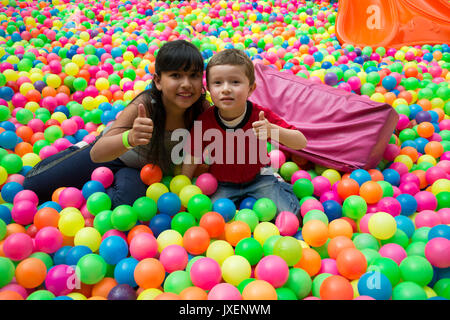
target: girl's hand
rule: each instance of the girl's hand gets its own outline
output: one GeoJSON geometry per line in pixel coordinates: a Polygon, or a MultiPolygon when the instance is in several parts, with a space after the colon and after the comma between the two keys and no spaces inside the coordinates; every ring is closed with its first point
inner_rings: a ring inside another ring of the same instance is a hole
{"type": "Polygon", "coordinates": [[[264,111],[260,111],[259,116],[259,120],[252,123],[253,130],[258,139],[265,140],[266,140],[270,137],[271,123],[266,119],[264,115],[264,111]]]}
{"type": "Polygon", "coordinates": [[[147,117],[145,106],[142,104],[138,104],[138,117],[134,120],[132,129],[130,131],[128,136],[130,145],[134,147],[141,145],[146,145],[149,143],[152,136],[153,128],[153,123],[152,119],[147,117]]]}

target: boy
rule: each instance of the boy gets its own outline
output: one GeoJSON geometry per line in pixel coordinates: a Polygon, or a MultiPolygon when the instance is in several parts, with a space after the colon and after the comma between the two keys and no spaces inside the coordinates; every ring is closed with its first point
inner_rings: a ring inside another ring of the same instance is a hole
{"type": "Polygon", "coordinates": [[[192,179],[196,167],[203,161],[210,165],[209,172],[215,176],[219,183],[217,191],[211,198],[213,202],[220,198],[228,198],[238,204],[240,200],[250,196],[257,199],[263,197],[272,199],[277,207],[277,212],[288,211],[298,214],[300,207],[297,197],[293,194],[292,185],[278,180],[274,175],[270,167],[265,167],[271,163],[267,155],[267,139],[272,139],[292,149],[299,150],[305,147],[307,142],[302,133],[269,110],[253,104],[247,100],[256,88],[253,64],[245,53],[236,49],[227,49],[213,56],[207,66],[206,71],[207,86],[214,105],[201,115],[191,131],[191,139],[186,146],[191,162],[183,164],[182,173],[192,179]],[[198,130],[202,133],[202,141],[198,141],[198,130]],[[211,141],[214,136],[214,141],[207,146],[205,140],[211,141]]]}

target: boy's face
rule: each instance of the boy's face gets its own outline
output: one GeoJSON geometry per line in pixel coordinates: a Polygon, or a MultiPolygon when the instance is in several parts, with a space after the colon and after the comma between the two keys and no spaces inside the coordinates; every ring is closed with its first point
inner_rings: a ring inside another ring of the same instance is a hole
{"type": "Polygon", "coordinates": [[[212,101],[219,110],[219,114],[226,120],[232,120],[242,115],[246,107],[246,101],[256,88],[256,84],[250,85],[249,80],[246,75],[243,66],[231,65],[218,65],[212,67],[209,71],[208,88],[210,92],[212,101]]]}

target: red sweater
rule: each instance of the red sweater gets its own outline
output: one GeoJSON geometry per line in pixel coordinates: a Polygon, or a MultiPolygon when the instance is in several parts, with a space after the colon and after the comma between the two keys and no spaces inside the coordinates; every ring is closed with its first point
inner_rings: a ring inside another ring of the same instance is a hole
{"type": "Polygon", "coordinates": [[[200,115],[190,133],[191,138],[186,147],[189,153],[199,158],[203,155],[202,159],[203,163],[210,164],[209,172],[215,176],[219,182],[244,183],[252,181],[256,175],[260,173],[261,168],[271,164],[267,154],[267,144],[262,140],[258,140],[252,129],[252,123],[259,120],[259,115],[260,111],[264,111],[265,118],[271,123],[286,128],[298,130],[297,128],[287,123],[269,109],[264,108],[248,101],[247,104],[247,110],[243,120],[234,128],[227,128],[220,120],[217,107],[213,106],[200,115]],[[190,144],[194,146],[193,150],[190,149],[190,144]]]}

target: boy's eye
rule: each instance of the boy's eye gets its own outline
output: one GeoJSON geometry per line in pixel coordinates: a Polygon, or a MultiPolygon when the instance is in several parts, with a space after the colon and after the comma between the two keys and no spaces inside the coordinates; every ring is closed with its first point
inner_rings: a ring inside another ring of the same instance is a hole
{"type": "Polygon", "coordinates": [[[173,78],[179,78],[180,76],[180,74],[178,73],[173,73],[169,75],[173,78]]]}

